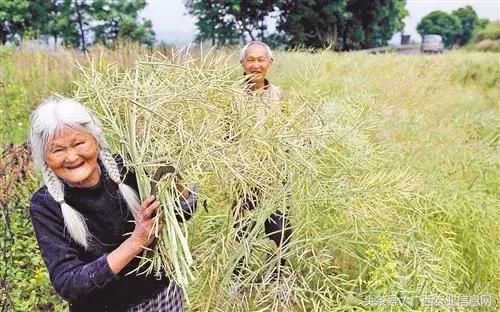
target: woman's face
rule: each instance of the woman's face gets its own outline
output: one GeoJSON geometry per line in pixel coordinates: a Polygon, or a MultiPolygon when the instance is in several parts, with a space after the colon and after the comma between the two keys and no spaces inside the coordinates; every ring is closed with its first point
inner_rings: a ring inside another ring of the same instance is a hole
{"type": "Polygon", "coordinates": [[[83,187],[90,187],[95,185],[99,182],[100,174],[97,166],[98,150],[98,146],[97,142],[93,136],[87,132],[81,130],[77,130],[69,128],[66,128],[51,139],[47,144],[45,152],[45,160],[47,164],[59,178],[76,186],[83,187]]]}

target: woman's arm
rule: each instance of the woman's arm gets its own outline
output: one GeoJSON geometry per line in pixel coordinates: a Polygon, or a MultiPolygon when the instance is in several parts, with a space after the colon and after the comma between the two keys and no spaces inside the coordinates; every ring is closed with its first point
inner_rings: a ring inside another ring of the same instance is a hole
{"type": "Polygon", "coordinates": [[[110,282],[117,279],[117,274],[142,250],[142,246],[146,246],[154,239],[149,237],[149,231],[152,226],[151,215],[158,206],[157,202],[150,198],[142,204],[134,232],[129,238],[111,253],[103,255],[94,261],[89,262],[83,261],[82,256],[85,252],[83,248],[68,238],[59,206],[46,192],[39,192],[33,196],[30,206],[30,215],[40,250],[47,267],[53,287],[65,300],[72,301],[83,298],[91,293],[102,289],[110,282]]]}
{"type": "MultiPolygon", "coordinates": [[[[141,205],[135,221],[135,228],[131,236],[126,240],[116,249],[108,255],[107,260],[111,271],[115,274],[119,273],[131,260],[143,250],[143,247],[151,244],[155,237],[151,235],[153,227],[152,215],[159,206],[158,200],[156,202],[154,196],[149,196],[141,205]]],[[[189,220],[196,207],[197,198],[196,189],[194,186],[191,191],[186,187],[181,184],[178,184],[177,188],[180,194],[180,203],[182,212],[182,216],[176,215],[178,221],[189,220]]],[[[163,224],[160,224],[160,231],[163,226],[163,224]]]]}
{"type": "Polygon", "coordinates": [[[30,215],[40,250],[47,267],[53,287],[65,300],[72,301],[81,298],[97,290],[101,289],[116,277],[110,269],[106,259],[106,254],[90,262],[85,262],[82,256],[85,252],[83,248],[70,239],[66,231],[59,204],[53,200],[51,196],[45,191],[39,191],[32,197],[30,205],[30,215]]]}

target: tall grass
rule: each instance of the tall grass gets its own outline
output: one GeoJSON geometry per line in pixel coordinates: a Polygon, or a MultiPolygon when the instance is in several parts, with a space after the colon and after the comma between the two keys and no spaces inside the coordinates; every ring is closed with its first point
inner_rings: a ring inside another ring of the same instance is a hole
{"type": "MultiPolygon", "coordinates": [[[[199,293],[204,294],[210,288],[218,300],[210,301],[211,310],[244,310],[258,302],[257,307],[299,310],[320,310],[324,311],[362,309],[364,297],[390,296],[419,298],[424,295],[498,293],[498,227],[499,187],[498,139],[500,127],[498,106],[500,73],[494,55],[454,53],[443,57],[411,57],[392,55],[370,56],[361,53],[343,54],[324,54],[278,53],[271,80],[291,92],[298,91],[308,93],[328,102],[330,123],[345,131],[332,141],[325,175],[330,179],[329,184],[293,195],[308,198],[310,202],[293,210],[295,258],[291,266],[294,273],[285,285],[288,300],[277,300],[280,289],[264,289],[264,294],[275,293],[274,297],[265,296],[257,286],[256,297],[230,298],[223,301],[225,290],[215,291],[212,285],[199,293]],[[235,309],[234,303],[240,299],[243,305],[235,309]]],[[[204,225],[200,216],[199,233],[215,221],[208,215],[204,225]]],[[[199,308],[209,305],[206,296],[200,296],[199,308]]],[[[410,308],[424,310],[417,299],[410,308]]]]}
{"type": "Polygon", "coordinates": [[[77,63],[87,64],[89,59],[98,57],[107,62],[115,63],[122,68],[130,66],[139,55],[148,54],[147,50],[138,46],[118,46],[112,51],[96,45],[86,55],[78,51],[59,48],[53,51],[49,50],[22,47],[18,48],[0,46],[0,142],[8,142],[21,143],[25,141],[28,122],[29,112],[39,103],[41,98],[48,96],[54,93],[70,96],[75,88],[74,81],[79,75],[77,63]]]}
{"type": "MultiPolygon", "coordinates": [[[[377,307],[366,305],[365,299],[393,295],[401,301],[393,306],[386,303],[381,309],[435,310],[424,306],[418,299],[426,295],[451,295],[498,294],[500,289],[499,268],[500,250],[498,240],[499,234],[500,180],[499,145],[500,125],[498,100],[500,96],[498,58],[493,54],[455,52],[438,56],[416,56],[382,55],[286,52],[277,53],[270,80],[292,94],[301,92],[326,105],[326,122],[336,133],[327,150],[320,151],[323,185],[305,183],[292,194],[291,218],[294,230],[288,273],[281,282],[257,283],[255,276],[266,278],[264,254],[272,247],[262,236],[257,236],[249,261],[252,274],[241,280],[226,278],[235,244],[230,232],[231,225],[226,213],[230,201],[199,211],[188,225],[189,239],[197,278],[188,292],[191,311],[302,311],[371,310],[377,307]]],[[[9,56],[1,60],[17,66],[13,61],[20,52],[9,51],[9,56]]],[[[20,115],[26,117],[29,105],[22,103],[20,115]]],[[[67,81],[80,78],[72,71],[67,81]]],[[[486,310],[496,311],[495,302],[486,310]]],[[[108,55],[104,53],[102,59],[108,62],[108,55]]]]}

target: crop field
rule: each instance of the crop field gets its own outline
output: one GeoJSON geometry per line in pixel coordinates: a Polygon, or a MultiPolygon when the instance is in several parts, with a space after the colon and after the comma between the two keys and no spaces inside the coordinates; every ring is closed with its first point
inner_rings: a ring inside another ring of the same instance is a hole
{"type": "MultiPolygon", "coordinates": [[[[188,311],[442,311],[471,309],[480,305],[484,311],[497,311],[500,288],[500,110],[500,77],[499,54],[455,51],[441,55],[410,55],[351,53],[289,51],[276,53],[269,79],[291,96],[304,95],[310,101],[321,104],[323,121],[334,134],[325,143],[326,152],[318,150],[321,160],[321,184],[307,184],[291,196],[291,223],[294,230],[286,275],[281,280],[264,282],[250,278],[235,282],[228,274],[232,241],[228,233],[227,207],[200,205],[188,228],[194,276],[187,291],[189,300],[188,311]]],[[[88,69],[93,60],[102,64],[116,64],[119,70],[125,70],[152,52],[129,46],[111,50],[95,48],[88,56],[69,50],[50,51],[6,48],[0,47],[0,219],[0,311],[63,311],[66,307],[62,299],[53,291],[29,221],[28,208],[30,195],[40,186],[40,177],[30,161],[25,145],[29,113],[44,97],[55,93],[70,96],[81,93],[84,78],[76,63],[88,69]]],[[[251,255],[249,267],[265,280],[268,272],[261,268],[268,243],[261,234],[251,255]]],[[[236,56],[228,59],[237,66],[236,56]]],[[[235,54],[230,50],[215,53],[235,54]]]]}

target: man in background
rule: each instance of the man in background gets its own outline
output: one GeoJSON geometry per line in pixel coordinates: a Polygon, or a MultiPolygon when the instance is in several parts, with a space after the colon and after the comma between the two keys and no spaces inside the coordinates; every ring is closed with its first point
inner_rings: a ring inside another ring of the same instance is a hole
{"type": "Polygon", "coordinates": [[[241,50],[239,55],[239,59],[243,69],[248,78],[244,87],[248,94],[252,96],[256,96],[262,99],[266,104],[274,106],[278,102],[283,99],[283,93],[279,87],[274,85],[270,84],[266,76],[271,68],[273,61],[273,55],[271,50],[265,43],[258,41],[253,41],[244,46],[241,50]]]}
{"type": "MultiPolygon", "coordinates": [[[[264,105],[268,108],[273,108],[283,99],[284,95],[280,88],[270,83],[266,76],[271,68],[273,61],[273,55],[271,50],[265,43],[258,41],[253,41],[244,46],[240,51],[239,58],[242,67],[244,71],[244,75],[248,77],[245,81],[243,88],[246,94],[251,97],[256,98],[264,105]]],[[[282,254],[286,249],[291,237],[292,233],[286,212],[277,210],[268,217],[264,224],[266,237],[274,241],[279,252],[270,254],[269,261],[273,260],[278,260],[275,267],[272,272],[272,277],[275,278],[279,276],[279,268],[286,265],[286,259],[282,256],[276,259],[277,254],[282,254]]],[[[247,236],[255,224],[255,221],[243,222],[243,214],[247,211],[258,209],[261,190],[257,188],[252,188],[249,194],[240,194],[238,199],[233,203],[233,209],[236,219],[234,226],[237,230],[237,238],[240,240],[247,236]]],[[[242,268],[244,258],[241,260],[233,273],[239,274],[242,268]]]]}

